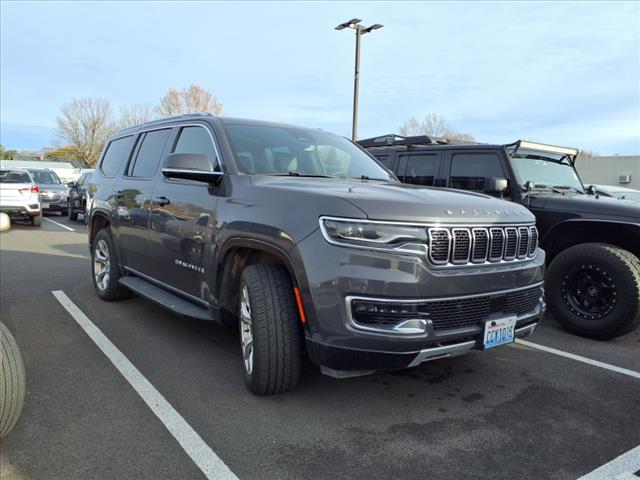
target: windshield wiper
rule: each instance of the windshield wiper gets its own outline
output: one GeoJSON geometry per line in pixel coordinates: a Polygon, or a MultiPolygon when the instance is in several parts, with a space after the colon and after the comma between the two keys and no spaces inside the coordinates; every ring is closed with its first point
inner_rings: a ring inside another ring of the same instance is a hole
{"type": "Polygon", "coordinates": [[[560,193],[564,194],[565,192],[553,186],[551,186],[543,184],[534,184],[534,185],[531,190],[542,190],[547,189],[552,191],[556,193],[560,193]]]}
{"type": "Polygon", "coordinates": [[[290,176],[303,177],[324,178],[337,178],[329,175],[318,174],[304,173],[303,173],[292,171],[287,172],[289,173],[269,173],[265,175],[272,176],[290,176]]]}
{"type": "Polygon", "coordinates": [[[573,186],[565,185],[557,185],[551,188],[564,189],[571,189],[578,193],[583,194],[585,194],[585,192],[573,186]]]}
{"type": "Polygon", "coordinates": [[[373,178],[365,175],[361,175],[359,176],[355,176],[345,177],[348,179],[368,180],[371,181],[382,181],[389,182],[390,180],[391,179],[377,178],[373,178]]]}

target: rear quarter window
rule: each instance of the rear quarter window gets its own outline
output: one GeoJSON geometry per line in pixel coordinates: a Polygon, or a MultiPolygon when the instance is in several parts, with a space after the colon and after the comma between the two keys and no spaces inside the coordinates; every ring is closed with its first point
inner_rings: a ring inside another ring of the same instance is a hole
{"type": "Polygon", "coordinates": [[[133,142],[133,135],[112,140],[108,145],[103,157],[100,167],[101,172],[108,177],[112,177],[116,175],[124,161],[128,159],[130,155],[133,142]]]}

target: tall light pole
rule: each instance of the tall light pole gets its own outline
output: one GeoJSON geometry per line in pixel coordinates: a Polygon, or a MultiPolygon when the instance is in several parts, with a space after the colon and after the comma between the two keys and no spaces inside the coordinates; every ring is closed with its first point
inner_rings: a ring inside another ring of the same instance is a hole
{"type": "Polygon", "coordinates": [[[353,103],[352,136],[352,140],[356,142],[357,134],[358,108],[359,82],[360,58],[360,37],[372,31],[384,27],[380,24],[374,24],[368,27],[366,27],[360,24],[361,19],[354,18],[335,27],[336,30],[341,30],[348,28],[355,30],[356,41],[355,58],[354,90],[353,103]]]}

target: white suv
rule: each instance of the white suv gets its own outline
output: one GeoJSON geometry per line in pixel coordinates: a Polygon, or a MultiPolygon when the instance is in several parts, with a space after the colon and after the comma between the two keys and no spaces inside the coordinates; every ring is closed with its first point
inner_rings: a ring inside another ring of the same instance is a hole
{"type": "Polygon", "coordinates": [[[29,220],[35,226],[40,226],[42,223],[42,213],[39,195],[39,189],[29,172],[22,169],[8,168],[0,169],[0,212],[7,213],[12,220],[29,220]]]}

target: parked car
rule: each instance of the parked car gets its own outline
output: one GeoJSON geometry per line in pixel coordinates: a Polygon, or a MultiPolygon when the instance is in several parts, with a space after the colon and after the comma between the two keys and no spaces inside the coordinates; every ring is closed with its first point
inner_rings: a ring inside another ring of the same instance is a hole
{"type": "Polygon", "coordinates": [[[580,335],[600,339],[607,339],[628,333],[640,325],[640,205],[595,195],[593,187],[585,188],[575,168],[578,150],[523,141],[505,145],[467,144],[451,144],[425,136],[404,138],[394,135],[387,135],[358,142],[405,183],[483,192],[524,205],[534,213],[549,267],[546,276],[545,293],[550,309],[565,328],[580,335]]]}
{"type": "Polygon", "coordinates": [[[39,195],[39,189],[31,175],[27,170],[12,168],[8,169],[4,168],[0,170],[0,211],[8,214],[11,220],[25,220],[30,222],[35,226],[40,226],[42,223],[42,213],[39,195]]]}
{"type": "Polygon", "coordinates": [[[619,186],[601,185],[594,185],[596,194],[619,199],[624,200],[636,202],[640,202],[640,191],[633,189],[619,186]]]}
{"type": "Polygon", "coordinates": [[[447,191],[404,185],[348,139],[319,130],[200,114],[159,120],[120,131],[109,140],[90,183],[94,191],[88,232],[94,287],[100,299],[117,300],[133,291],[179,314],[235,326],[239,329],[244,377],[249,389],[256,394],[274,394],[294,388],[300,376],[304,352],[328,375],[342,377],[415,366],[422,362],[501,345],[532,333],[543,315],[542,286],[545,254],[538,246],[534,217],[526,208],[478,193],[447,191]]]}
{"type": "Polygon", "coordinates": [[[63,215],[67,216],[67,189],[55,172],[47,168],[30,168],[28,170],[37,186],[39,187],[41,208],[44,213],[55,212],[59,212],[63,215]]]}
{"type": "Polygon", "coordinates": [[[77,221],[78,213],[82,215],[86,224],[87,219],[87,200],[88,194],[87,187],[93,171],[89,171],[82,174],[76,181],[70,182],[67,185],[68,189],[67,202],[67,211],[69,220],[77,221]]]}

